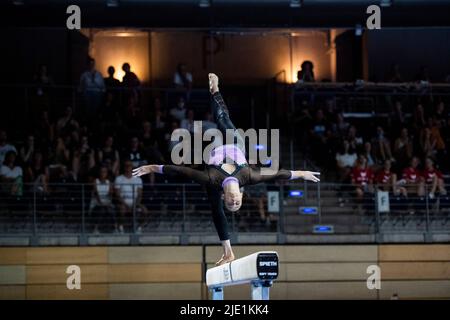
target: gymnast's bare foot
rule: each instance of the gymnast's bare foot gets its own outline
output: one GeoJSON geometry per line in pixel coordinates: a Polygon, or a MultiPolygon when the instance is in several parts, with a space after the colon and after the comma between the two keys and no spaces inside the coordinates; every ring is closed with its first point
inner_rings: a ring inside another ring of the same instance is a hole
{"type": "Polygon", "coordinates": [[[220,260],[216,262],[216,266],[219,266],[232,261],[235,260],[235,257],[233,253],[226,254],[228,255],[223,254],[220,260]]]}
{"type": "Polygon", "coordinates": [[[209,81],[209,86],[211,94],[213,94],[219,91],[218,84],[219,84],[219,80],[217,75],[213,73],[209,73],[208,75],[209,81]]]}

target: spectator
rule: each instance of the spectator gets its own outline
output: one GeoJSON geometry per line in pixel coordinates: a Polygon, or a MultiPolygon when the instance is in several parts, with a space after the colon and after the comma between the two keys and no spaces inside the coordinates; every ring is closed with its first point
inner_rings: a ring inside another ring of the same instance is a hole
{"type": "Polygon", "coordinates": [[[20,154],[20,158],[22,163],[27,165],[30,164],[33,158],[36,149],[35,146],[35,139],[33,135],[28,135],[26,145],[22,146],[19,153],[20,154]]]}
{"type": "Polygon", "coordinates": [[[130,139],[130,146],[126,152],[125,151],[124,159],[130,160],[134,168],[147,164],[147,162],[144,150],[142,148],[138,137],[135,136],[130,139]]]}
{"type": "Polygon", "coordinates": [[[394,105],[394,108],[390,115],[388,120],[389,122],[389,126],[391,129],[390,133],[391,137],[395,137],[399,135],[400,133],[400,128],[401,128],[405,127],[406,123],[406,119],[403,111],[403,107],[401,102],[400,101],[396,101],[394,105]]]}
{"type": "Polygon", "coordinates": [[[311,82],[315,82],[314,71],[313,72],[314,67],[313,62],[305,60],[301,65],[301,69],[297,72],[297,83],[311,82]]]}
{"type": "Polygon", "coordinates": [[[404,184],[406,189],[407,194],[414,194],[417,196],[424,196],[425,193],[424,188],[424,180],[419,170],[418,171],[419,160],[417,157],[413,157],[410,162],[410,166],[404,169],[402,173],[402,179],[399,184],[404,184]]]}
{"type": "Polygon", "coordinates": [[[113,185],[108,178],[109,172],[107,166],[101,166],[99,173],[98,178],[96,178],[93,185],[92,196],[90,206],[90,213],[93,221],[94,227],[94,233],[99,233],[99,224],[101,221],[106,222],[104,221],[112,220],[115,225],[115,230],[119,226],[115,223],[112,199],[113,195],[113,185]]]}
{"type": "Polygon", "coordinates": [[[400,72],[400,68],[399,64],[396,63],[391,65],[390,71],[387,77],[387,82],[396,83],[404,82],[403,81],[403,77],[402,77],[400,72]]]}
{"type": "Polygon", "coordinates": [[[5,154],[4,161],[0,168],[0,181],[2,184],[3,192],[11,196],[19,196],[19,197],[23,195],[23,179],[22,181],[23,173],[22,168],[15,164],[16,158],[16,152],[11,150],[5,154]]]}
{"type": "Polygon", "coordinates": [[[41,64],[33,78],[34,82],[37,86],[36,91],[37,96],[42,96],[46,95],[47,87],[53,85],[54,83],[52,78],[48,73],[48,69],[46,64],[41,64]]]}
{"type": "Polygon", "coordinates": [[[106,167],[113,175],[115,178],[119,173],[119,168],[120,158],[118,150],[114,148],[114,139],[112,136],[108,136],[105,140],[104,145],[98,152],[98,161],[101,165],[106,167]]]}
{"type": "Polygon", "coordinates": [[[114,78],[115,70],[116,69],[112,66],[109,66],[107,70],[108,76],[109,77],[104,78],[104,83],[107,89],[115,89],[120,87],[121,85],[120,81],[118,79],[114,78]]]}
{"type": "Polygon", "coordinates": [[[3,164],[5,157],[8,152],[12,151],[15,153],[17,153],[17,151],[15,147],[13,145],[9,144],[8,143],[7,135],[6,131],[2,130],[0,130],[0,166],[3,164]]]}
{"type": "Polygon", "coordinates": [[[352,169],[354,166],[358,156],[354,153],[350,153],[349,144],[347,140],[344,140],[340,151],[336,155],[336,159],[338,174],[338,182],[343,183],[348,182],[352,169]]]}
{"type": "Polygon", "coordinates": [[[374,156],[376,162],[380,164],[385,162],[385,160],[393,160],[391,149],[389,141],[385,135],[384,130],[381,126],[378,126],[376,130],[377,130],[376,136],[372,139],[373,152],[374,156]]]}
{"type": "Polygon", "coordinates": [[[312,128],[310,132],[311,136],[311,146],[313,154],[316,160],[323,164],[326,158],[328,149],[326,149],[327,141],[327,132],[329,129],[329,125],[325,118],[322,110],[318,109],[316,112],[315,117],[312,123],[312,128]]]}
{"type": "Polygon", "coordinates": [[[434,167],[434,162],[431,157],[427,157],[425,161],[425,169],[423,172],[423,176],[424,182],[427,188],[427,192],[429,189],[429,196],[432,200],[434,197],[437,190],[442,196],[448,194],[445,188],[443,176],[441,172],[434,167]]]}
{"type": "Polygon", "coordinates": [[[48,184],[50,176],[48,166],[44,162],[44,156],[40,151],[36,151],[33,155],[32,161],[26,169],[26,181],[33,183],[33,190],[37,192],[42,193],[49,194],[49,189],[48,184]]]}
{"type": "Polygon", "coordinates": [[[184,119],[186,118],[186,114],[187,110],[185,106],[185,100],[181,95],[178,99],[177,104],[177,106],[169,110],[170,116],[171,116],[176,120],[180,122],[184,119]]]}
{"type": "Polygon", "coordinates": [[[204,116],[204,120],[202,122],[203,131],[205,131],[209,129],[217,129],[217,125],[214,120],[211,112],[210,111],[206,111],[204,116]]]}
{"type": "Polygon", "coordinates": [[[129,101],[129,98],[132,97],[136,102],[138,105],[140,102],[140,93],[139,89],[140,85],[140,81],[136,74],[135,73],[131,71],[131,67],[129,63],[128,64],[127,62],[122,65],[122,69],[125,73],[122,80],[122,85],[127,91],[125,97],[125,101],[129,101]]]}
{"type": "Polygon", "coordinates": [[[124,225],[128,215],[130,219],[134,209],[135,210],[141,213],[141,222],[136,230],[137,234],[142,232],[142,223],[147,217],[148,210],[142,203],[142,198],[143,184],[141,178],[132,176],[133,163],[127,159],[124,164],[124,174],[117,177],[114,183],[120,216],[119,227],[118,229],[119,233],[124,233],[124,225]]]}
{"type": "Polygon", "coordinates": [[[183,63],[179,63],[175,72],[173,81],[176,88],[183,89],[189,91],[192,89],[193,78],[191,73],[187,72],[187,68],[185,64],[183,63]]]}
{"type": "Polygon", "coordinates": [[[39,119],[35,124],[34,130],[35,136],[37,143],[37,145],[41,150],[46,151],[52,144],[54,140],[54,125],[50,121],[48,111],[42,111],[39,119]]]}
{"type": "Polygon", "coordinates": [[[411,158],[413,154],[413,144],[412,140],[409,136],[407,128],[403,128],[401,131],[400,137],[396,139],[394,149],[394,156],[398,165],[402,167],[406,166],[408,162],[411,158]]]}
{"type": "Polygon", "coordinates": [[[347,141],[348,139],[350,145],[350,149],[352,152],[356,152],[360,151],[360,150],[363,145],[364,141],[362,137],[357,133],[357,129],[356,128],[354,125],[351,125],[348,131],[347,137],[347,141]]]}
{"type": "Polygon", "coordinates": [[[87,135],[83,135],[81,138],[80,144],[74,152],[72,163],[72,168],[75,178],[80,179],[80,181],[87,182],[88,178],[93,176],[92,171],[95,166],[95,154],[94,150],[90,147],[87,135]]]}
{"type": "Polygon", "coordinates": [[[78,130],[80,126],[79,125],[78,121],[74,118],[73,112],[71,107],[67,107],[63,116],[57,120],[56,125],[56,134],[59,136],[66,136],[72,134],[72,132],[78,130]]]}
{"type": "Polygon", "coordinates": [[[370,142],[365,142],[364,145],[364,154],[367,160],[367,166],[373,169],[377,165],[376,158],[373,153],[372,148],[372,146],[370,142]]]}
{"type": "Polygon", "coordinates": [[[378,172],[375,179],[378,188],[383,191],[391,191],[395,195],[401,194],[406,196],[406,189],[397,185],[397,175],[391,170],[392,164],[390,159],[386,159],[382,168],[378,172]]]}
{"type": "Polygon", "coordinates": [[[445,109],[445,105],[443,101],[442,101],[437,104],[436,109],[434,113],[433,117],[439,124],[440,122],[441,127],[445,127],[447,125],[446,121],[448,117],[448,115],[445,109]]]}
{"type": "Polygon", "coordinates": [[[56,141],[56,145],[54,150],[53,152],[50,156],[50,164],[49,169],[65,167],[64,168],[70,167],[71,163],[70,162],[71,158],[70,157],[70,150],[67,148],[63,138],[59,137],[56,141]]]}
{"type": "Polygon", "coordinates": [[[150,121],[145,120],[142,124],[142,130],[140,140],[144,149],[147,149],[151,147],[156,147],[157,143],[155,138],[152,132],[152,129],[150,121]]]}
{"type": "Polygon", "coordinates": [[[421,129],[420,138],[420,144],[422,155],[425,157],[434,157],[436,152],[436,140],[433,136],[431,131],[428,127],[421,129]]]}
{"type": "Polygon", "coordinates": [[[344,137],[346,133],[347,133],[350,126],[351,125],[347,122],[346,122],[344,117],[342,113],[337,113],[335,122],[333,125],[332,130],[335,136],[340,137],[344,137]]]}
{"type": "Polygon", "coordinates": [[[187,118],[182,120],[181,121],[181,128],[185,129],[192,133],[194,133],[194,111],[191,109],[190,108],[187,112],[187,118]]]}
{"type": "Polygon", "coordinates": [[[167,146],[167,149],[169,154],[171,153],[173,148],[178,144],[182,142],[178,141],[172,141],[171,138],[171,133],[179,128],[179,124],[178,121],[175,120],[171,122],[171,126],[170,131],[166,133],[165,137],[165,141],[167,146]]]}
{"type": "Polygon", "coordinates": [[[95,60],[89,57],[87,70],[81,75],[80,80],[80,90],[83,94],[85,99],[86,107],[85,111],[88,119],[93,120],[97,114],[102,102],[103,94],[105,90],[105,86],[103,78],[100,72],[95,69],[95,60]]]}
{"type": "Polygon", "coordinates": [[[365,193],[373,192],[373,182],[374,176],[372,171],[367,165],[367,160],[365,155],[359,154],[356,164],[351,173],[351,180],[352,184],[355,188],[356,195],[358,199],[362,199],[365,193]]]}

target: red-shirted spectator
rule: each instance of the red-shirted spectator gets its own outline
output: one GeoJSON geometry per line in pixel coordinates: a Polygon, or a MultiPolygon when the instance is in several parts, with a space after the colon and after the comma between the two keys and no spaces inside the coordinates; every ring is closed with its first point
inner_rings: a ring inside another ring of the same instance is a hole
{"type": "Polygon", "coordinates": [[[387,191],[391,190],[396,195],[401,194],[406,196],[406,188],[397,186],[397,176],[391,169],[392,165],[390,160],[385,160],[383,168],[379,170],[376,176],[375,181],[377,185],[380,190],[387,191]]]}
{"type": "Polygon", "coordinates": [[[351,174],[351,178],[352,184],[356,187],[355,191],[358,198],[362,198],[365,192],[373,192],[373,181],[374,177],[373,173],[371,169],[367,167],[367,158],[361,154],[358,158],[357,164],[353,169],[351,174]]]}
{"type": "Polygon", "coordinates": [[[444,181],[442,173],[434,167],[434,161],[430,158],[426,158],[425,165],[425,169],[422,173],[425,185],[431,189],[429,194],[430,198],[434,198],[434,195],[437,189],[441,195],[447,194],[444,184],[444,181]]]}
{"type": "Polygon", "coordinates": [[[421,173],[417,168],[420,162],[417,157],[413,157],[410,162],[410,166],[404,169],[402,173],[402,179],[400,183],[405,185],[407,193],[414,192],[419,196],[423,196],[425,194],[423,177],[421,173]]]}

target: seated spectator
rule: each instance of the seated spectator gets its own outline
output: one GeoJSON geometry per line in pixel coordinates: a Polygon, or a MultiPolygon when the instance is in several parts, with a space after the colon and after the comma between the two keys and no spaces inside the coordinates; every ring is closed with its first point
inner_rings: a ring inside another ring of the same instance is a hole
{"type": "Polygon", "coordinates": [[[12,196],[19,197],[23,195],[23,173],[22,168],[15,164],[16,160],[16,153],[13,151],[8,151],[5,156],[3,163],[0,168],[0,181],[2,184],[2,190],[6,195],[12,196]]]}
{"type": "Polygon", "coordinates": [[[395,137],[399,135],[400,133],[401,128],[405,127],[406,123],[406,118],[404,113],[402,109],[403,109],[402,103],[400,101],[396,101],[394,105],[393,111],[390,114],[388,120],[389,126],[391,131],[389,132],[391,137],[395,137]]]}
{"type": "Polygon", "coordinates": [[[137,136],[130,138],[130,145],[128,149],[125,153],[123,158],[131,161],[133,167],[135,168],[147,164],[147,161],[144,150],[142,148],[139,140],[137,136]]]}
{"type": "MultiPolygon", "coordinates": [[[[108,178],[109,172],[107,166],[101,166],[99,173],[98,178],[95,179],[93,186],[91,201],[90,206],[90,213],[92,218],[92,222],[94,226],[94,233],[99,233],[99,223],[104,225],[112,220],[114,224],[115,223],[112,199],[113,195],[113,186],[112,182],[108,178]]],[[[118,228],[117,223],[115,226],[116,230],[118,228]]]]}
{"type": "Polygon", "coordinates": [[[28,135],[26,145],[25,145],[20,148],[20,153],[19,151],[21,163],[25,165],[29,165],[31,162],[34,156],[35,150],[35,139],[33,135],[28,135]]]}
{"type": "Polygon", "coordinates": [[[97,157],[98,155],[98,162],[107,168],[109,172],[111,172],[114,177],[118,176],[119,170],[120,156],[118,150],[114,148],[114,139],[112,136],[108,136],[105,140],[104,145],[98,152],[97,157]]]}
{"type": "Polygon", "coordinates": [[[391,191],[395,195],[401,194],[406,196],[406,189],[397,185],[397,175],[392,171],[391,166],[392,168],[391,160],[384,160],[384,166],[378,172],[375,179],[378,188],[383,191],[391,191]]]}
{"type": "Polygon", "coordinates": [[[373,153],[372,148],[372,146],[370,142],[365,142],[364,145],[364,150],[363,154],[364,154],[367,160],[367,166],[373,169],[377,169],[375,168],[373,168],[377,165],[376,158],[373,153]]]}
{"type": "Polygon", "coordinates": [[[329,123],[327,122],[321,109],[317,109],[311,128],[310,133],[311,140],[310,141],[311,145],[311,149],[314,157],[319,163],[324,165],[328,154],[328,150],[326,147],[328,140],[327,132],[329,129],[329,123]]]}
{"type": "Polygon", "coordinates": [[[306,60],[301,64],[301,68],[297,73],[297,83],[300,84],[306,82],[313,82],[315,81],[314,72],[314,66],[312,62],[306,60]]]}
{"type": "Polygon", "coordinates": [[[374,176],[372,171],[367,165],[367,159],[364,154],[359,154],[356,164],[351,173],[351,180],[352,184],[355,188],[356,195],[358,199],[362,199],[365,193],[369,193],[373,192],[373,182],[374,176]]]}
{"type": "Polygon", "coordinates": [[[95,154],[94,149],[91,148],[89,144],[88,137],[84,135],[82,137],[79,145],[74,152],[73,156],[72,165],[72,169],[75,177],[83,182],[87,182],[89,178],[92,178],[93,174],[92,170],[95,166],[95,154]]]}
{"type": "MultiPolygon", "coordinates": [[[[52,150],[52,152],[49,157],[50,163],[49,168],[51,172],[54,168],[55,169],[59,170],[59,168],[71,168],[71,156],[69,148],[67,148],[63,138],[59,137],[56,141],[56,145],[54,150],[52,150]]],[[[52,174],[52,172],[49,173],[52,174]]]]}
{"type": "Polygon", "coordinates": [[[351,125],[348,131],[347,137],[346,138],[349,142],[350,146],[350,150],[353,152],[357,152],[362,151],[361,149],[363,146],[364,141],[362,137],[358,134],[356,127],[353,125],[351,125]]]}
{"type": "Polygon", "coordinates": [[[189,91],[192,89],[193,78],[191,73],[188,72],[187,69],[186,65],[184,63],[180,63],[177,67],[176,71],[174,75],[173,81],[176,88],[183,89],[189,91]]]}
{"type": "Polygon", "coordinates": [[[439,123],[441,128],[446,126],[447,124],[448,113],[447,113],[445,109],[445,105],[443,101],[442,101],[437,104],[436,109],[433,115],[433,118],[439,123]]]}
{"type": "Polygon", "coordinates": [[[179,97],[177,102],[177,106],[173,108],[170,109],[169,113],[172,118],[180,122],[184,119],[186,118],[186,114],[187,110],[185,106],[185,100],[183,97],[179,97]]]}
{"type": "Polygon", "coordinates": [[[26,169],[26,181],[33,183],[33,190],[40,193],[49,194],[49,189],[48,185],[50,174],[49,176],[49,171],[48,166],[44,163],[44,159],[43,155],[40,151],[36,151],[33,156],[33,158],[31,162],[26,169]]]}
{"type": "Polygon", "coordinates": [[[347,140],[344,140],[340,151],[336,155],[336,159],[338,174],[338,182],[343,183],[348,182],[352,169],[354,166],[357,159],[356,153],[350,153],[349,144],[347,140]]]}
{"type": "Polygon", "coordinates": [[[372,139],[373,154],[374,156],[375,162],[379,164],[383,164],[386,160],[393,160],[390,144],[390,142],[385,135],[384,130],[381,126],[377,126],[377,132],[376,136],[372,139]]]}
{"type": "Polygon", "coordinates": [[[187,118],[182,120],[181,121],[181,125],[180,123],[181,128],[185,129],[192,133],[194,133],[194,111],[191,109],[190,108],[187,112],[187,118]]]}
{"type": "Polygon", "coordinates": [[[176,130],[179,129],[179,122],[175,120],[171,122],[171,126],[169,132],[168,131],[165,135],[165,141],[167,146],[167,150],[169,154],[171,153],[173,148],[178,144],[182,142],[178,141],[172,141],[171,138],[171,133],[176,130]]]}
{"type": "Polygon", "coordinates": [[[16,147],[8,143],[8,141],[6,131],[2,130],[0,130],[0,166],[2,165],[6,155],[8,152],[12,151],[15,153],[17,153],[16,147]]]}
{"type": "Polygon", "coordinates": [[[405,167],[408,163],[409,159],[413,156],[413,142],[409,135],[408,130],[407,128],[403,128],[399,137],[396,139],[394,147],[394,158],[396,159],[396,163],[401,167],[405,167]]]}
{"type": "Polygon", "coordinates": [[[434,157],[436,153],[436,140],[433,136],[430,129],[426,127],[421,130],[420,135],[420,146],[422,155],[426,157],[434,157]]]}
{"type": "Polygon", "coordinates": [[[143,183],[140,177],[133,177],[132,175],[133,163],[127,159],[124,164],[124,173],[116,178],[114,184],[115,192],[119,209],[120,218],[118,223],[119,227],[118,229],[119,233],[124,233],[124,225],[126,220],[131,221],[133,214],[133,210],[135,210],[141,214],[140,222],[136,230],[137,233],[141,233],[143,224],[147,218],[148,210],[142,203],[142,199],[143,183]]]}
{"type": "Polygon", "coordinates": [[[142,124],[142,129],[140,139],[143,148],[146,149],[157,146],[157,142],[155,137],[154,136],[152,131],[152,127],[150,121],[145,120],[142,124]]]}
{"type": "Polygon", "coordinates": [[[209,129],[217,129],[217,125],[214,120],[211,112],[210,111],[206,111],[202,123],[203,131],[205,131],[209,129]]]}
{"type": "Polygon", "coordinates": [[[61,136],[65,136],[70,134],[74,131],[78,130],[80,126],[78,122],[74,117],[73,112],[71,107],[67,107],[63,116],[57,120],[56,125],[56,135],[61,136]]]}
{"type": "Polygon", "coordinates": [[[413,194],[420,197],[425,195],[424,186],[424,181],[423,177],[418,169],[418,166],[420,162],[417,157],[413,157],[410,162],[410,166],[404,169],[402,173],[402,180],[399,181],[400,185],[404,185],[405,188],[408,195],[413,194]]]}
{"type": "Polygon", "coordinates": [[[434,167],[434,162],[431,157],[427,157],[425,161],[425,168],[422,174],[423,174],[424,182],[429,192],[429,196],[432,200],[434,197],[437,190],[442,196],[448,194],[445,188],[443,176],[441,172],[434,167]]]}
{"type": "Polygon", "coordinates": [[[346,122],[342,113],[338,113],[336,116],[336,118],[335,122],[332,126],[332,130],[334,135],[337,137],[344,137],[348,131],[350,124],[347,122],[346,122]]]}

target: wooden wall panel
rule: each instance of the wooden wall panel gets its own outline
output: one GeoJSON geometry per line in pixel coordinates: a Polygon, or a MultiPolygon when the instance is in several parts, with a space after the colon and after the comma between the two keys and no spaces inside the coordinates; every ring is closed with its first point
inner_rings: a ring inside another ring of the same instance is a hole
{"type": "Polygon", "coordinates": [[[22,300],[26,299],[26,289],[25,285],[0,285],[0,300],[22,300]]]}
{"type": "Polygon", "coordinates": [[[26,262],[26,253],[28,249],[29,248],[14,248],[10,247],[12,248],[0,248],[0,265],[24,265],[26,262]]]}
{"type": "Polygon", "coordinates": [[[108,280],[109,283],[136,283],[159,282],[200,282],[202,278],[201,269],[201,264],[197,263],[198,264],[127,264],[109,265],[108,280]]]}
{"type": "Polygon", "coordinates": [[[86,299],[84,300],[103,299],[108,299],[108,285],[104,284],[83,284],[82,282],[80,290],[71,290],[67,289],[66,285],[27,285],[26,290],[26,295],[27,299],[36,300],[47,300],[52,299],[65,300],[86,299]]]}
{"type": "Polygon", "coordinates": [[[109,258],[108,262],[113,264],[120,263],[202,263],[202,247],[198,246],[148,246],[146,247],[112,247],[108,248],[109,258]]]}
{"type": "Polygon", "coordinates": [[[70,265],[73,264],[106,264],[108,260],[107,255],[107,247],[47,247],[45,248],[29,248],[27,251],[27,259],[26,263],[29,265],[41,265],[64,264],[70,265]]]}
{"type": "Polygon", "coordinates": [[[450,261],[450,244],[448,245],[444,244],[440,245],[429,244],[431,245],[380,245],[379,254],[379,258],[381,262],[386,261],[450,261]]]}
{"type": "Polygon", "coordinates": [[[385,262],[380,264],[382,280],[402,280],[427,279],[431,280],[436,279],[450,279],[450,262],[385,262]]]}
{"type": "Polygon", "coordinates": [[[438,281],[382,281],[381,286],[380,295],[380,299],[390,299],[395,292],[397,294],[399,299],[450,299],[450,280],[440,280],[438,281]]]}
{"type": "MultiPolygon", "coordinates": [[[[68,265],[49,265],[45,266],[27,266],[26,272],[27,278],[27,284],[66,284],[67,278],[71,275],[66,273],[68,265]]],[[[98,283],[107,283],[108,279],[108,265],[79,265],[81,273],[81,283],[91,284],[98,283]]]]}
{"type": "Polygon", "coordinates": [[[364,263],[352,262],[350,263],[345,262],[341,263],[285,263],[286,271],[286,281],[292,282],[303,281],[329,281],[338,280],[342,281],[353,280],[366,280],[369,275],[366,271],[368,266],[372,263],[364,263]]]}
{"type": "Polygon", "coordinates": [[[201,299],[201,283],[152,283],[150,284],[111,284],[109,287],[110,299],[155,299],[157,300],[172,299],[176,300],[181,299],[190,299],[197,300],[201,299]]]}
{"type": "Polygon", "coordinates": [[[8,284],[24,284],[26,283],[25,272],[25,266],[7,265],[9,266],[0,266],[0,283],[1,285],[8,284]]]}

